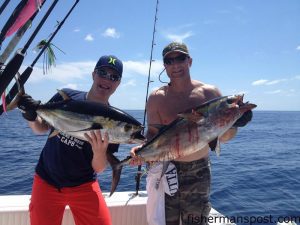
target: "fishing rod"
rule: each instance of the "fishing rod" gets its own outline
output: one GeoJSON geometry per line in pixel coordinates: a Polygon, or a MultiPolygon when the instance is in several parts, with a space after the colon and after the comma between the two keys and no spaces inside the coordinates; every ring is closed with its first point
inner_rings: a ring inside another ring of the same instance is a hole
{"type": "Polygon", "coordinates": [[[0,10],[0,15],[1,15],[3,11],[6,7],[10,1],[11,0],[5,0],[3,4],[1,5],[0,10]]]}
{"type": "Polygon", "coordinates": [[[7,21],[1,31],[0,36],[0,45],[1,47],[2,43],[4,40],[7,32],[10,28],[15,22],[18,17],[26,5],[28,1],[29,0],[21,0],[21,1],[16,7],[7,21]]]}
{"type": "MultiPolygon", "coordinates": [[[[146,117],[146,107],[148,96],[149,90],[149,86],[152,81],[150,81],[151,72],[152,62],[154,61],[153,58],[153,51],[155,43],[154,41],[155,39],[156,27],[156,23],[158,19],[157,15],[158,11],[159,0],[157,0],[156,3],[156,8],[154,20],[154,24],[153,28],[152,39],[151,50],[149,67],[147,85],[145,102],[145,106],[143,118],[143,127],[144,127],[142,132],[144,133],[146,117]]],[[[135,195],[138,195],[138,193],[140,186],[141,170],[141,165],[138,166],[138,171],[136,177],[136,191],[135,195]]]]}
{"type": "Polygon", "coordinates": [[[25,34],[26,30],[30,27],[31,21],[27,21],[16,33],[12,39],[10,41],[3,52],[0,56],[0,67],[2,67],[5,63],[5,62],[9,57],[10,55],[13,51],[15,47],[21,39],[24,34],[25,34]]]}
{"type": "Polygon", "coordinates": [[[0,95],[2,94],[9,84],[21,66],[25,56],[25,54],[30,45],[37,34],[54,8],[58,1],[59,0],[54,0],[54,1],[51,5],[42,19],[32,34],[27,42],[21,50],[17,51],[15,55],[8,63],[2,73],[0,77],[0,95]]]}
{"type": "MultiPolygon", "coordinates": [[[[5,99],[5,101],[7,104],[11,103],[19,91],[19,86],[23,87],[26,81],[27,81],[31,74],[34,66],[40,57],[46,49],[50,44],[53,39],[67,19],[77,4],[78,4],[79,0],[76,0],[74,4],[73,4],[71,8],[63,19],[59,24],[56,29],[52,34],[39,53],[33,61],[31,65],[27,67],[25,71],[21,74],[18,80],[19,81],[15,83],[8,93],[5,99]]],[[[1,104],[0,109],[0,116],[3,112],[3,108],[1,104]]]]}
{"type": "MultiPolygon", "coordinates": [[[[0,66],[5,64],[5,62],[13,51],[27,30],[31,25],[33,21],[37,14],[38,14],[39,10],[36,10],[36,11],[26,23],[16,32],[14,36],[10,41],[3,52],[0,57],[0,66]]],[[[47,0],[44,0],[40,6],[40,8],[43,6],[46,1],[47,0]]]]}

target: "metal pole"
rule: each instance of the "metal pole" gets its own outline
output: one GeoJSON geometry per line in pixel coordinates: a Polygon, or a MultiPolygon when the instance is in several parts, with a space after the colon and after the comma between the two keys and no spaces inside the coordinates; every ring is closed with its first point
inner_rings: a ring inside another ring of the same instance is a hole
{"type": "MultiPolygon", "coordinates": [[[[157,17],[159,0],[156,1],[156,6],[154,22],[152,37],[151,51],[150,58],[148,76],[147,85],[145,102],[145,106],[143,120],[143,135],[145,130],[146,112],[146,106],[148,97],[150,81],[151,73],[151,68],[153,60],[153,51],[155,43],[154,41],[155,39],[156,27],[156,23],[158,19],[157,17]]],[[[140,187],[141,169],[141,165],[138,166],[138,171],[136,177],[136,195],[138,195],[138,192],[140,187]]]]}

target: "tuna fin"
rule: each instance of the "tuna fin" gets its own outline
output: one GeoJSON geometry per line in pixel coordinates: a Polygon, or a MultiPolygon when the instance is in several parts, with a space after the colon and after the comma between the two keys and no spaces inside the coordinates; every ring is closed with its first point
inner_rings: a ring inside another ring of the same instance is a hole
{"type": "Polygon", "coordinates": [[[215,138],[215,139],[210,142],[209,141],[209,146],[211,150],[211,151],[215,151],[216,149],[217,144],[218,140],[218,138],[215,138]]]}
{"type": "Polygon", "coordinates": [[[51,138],[59,134],[59,131],[58,130],[54,130],[49,136],[48,138],[51,138]]]}
{"type": "Polygon", "coordinates": [[[216,151],[216,154],[219,158],[221,151],[219,138],[218,140],[215,151],[216,151]]]}
{"type": "Polygon", "coordinates": [[[216,152],[217,156],[221,155],[220,154],[220,143],[219,138],[215,138],[213,141],[209,142],[209,146],[211,150],[216,152]]]}
{"type": "Polygon", "coordinates": [[[112,181],[110,193],[110,196],[115,192],[116,188],[118,185],[120,178],[122,170],[123,165],[118,165],[120,164],[120,160],[111,153],[107,153],[106,156],[107,156],[107,160],[111,166],[113,171],[112,177],[112,181]]]}
{"type": "Polygon", "coordinates": [[[203,114],[193,109],[192,110],[191,112],[187,112],[179,113],[178,116],[193,122],[198,123],[202,118],[203,120],[203,114]]]}
{"type": "Polygon", "coordinates": [[[57,89],[59,90],[57,90],[59,94],[63,97],[63,100],[70,100],[71,99],[64,91],[57,89]]]}

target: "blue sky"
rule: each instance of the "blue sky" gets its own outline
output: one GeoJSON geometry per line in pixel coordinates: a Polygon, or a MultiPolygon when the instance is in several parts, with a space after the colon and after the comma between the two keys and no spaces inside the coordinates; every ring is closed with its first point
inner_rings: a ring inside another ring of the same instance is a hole
{"type": "MultiPolygon", "coordinates": [[[[159,0],[158,17],[156,28],[153,56],[154,61],[152,65],[150,91],[162,85],[157,78],[163,67],[161,54],[162,48],[171,41],[176,40],[185,42],[189,47],[193,63],[191,70],[192,78],[217,86],[224,95],[240,93],[245,93],[245,99],[258,105],[257,110],[300,110],[300,0],[294,0],[188,0],[184,1],[174,0],[159,0]]],[[[66,53],[56,52],[56,65],[48,74],[42,75],[42,57],[34,68],[34,72],[25,86],[26,92],[35,98],[45,102],[59,89],[63,87],[69,87],[82,90],[88,90],[92,84],[91,73],[98,58],[105,54],[114,54],[124,61],[124,72],[122,81],[119,88],[111,99],[111,104],[122,109],[144,109],[155,11],[156,0],[129,0],[101,1],[81,0],[71,15],[52,42],[66,53]]],[[[59,1],[49,19],[30,47],[25,58],[21,71],[31,63],[36,54],[33,50],[38,41],[47,37],[53,31],[57,20],[60,21],[74,1],[59,1]]],[[[14,0],[9,5],[1,16],[0,27],[4,22],[18,1],[14,0]]],[[[34,28],[52,1],[47,1],[33,24],[34,28]]],[[[27,40],[33,29],[31,28],[23,39],[27,40]]],[[[161,79],[168,81],[165,72],[161,79]]],[[[8,38],[3,44],[3,49],[8,42],[8,38]]]]}

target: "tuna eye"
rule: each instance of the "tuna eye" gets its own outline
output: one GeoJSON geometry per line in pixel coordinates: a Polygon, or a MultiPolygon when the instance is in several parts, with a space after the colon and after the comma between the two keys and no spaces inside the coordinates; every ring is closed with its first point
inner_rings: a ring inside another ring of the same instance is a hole
{"type": "Polygon", "coordinates": [[[132,129],[132,125],[128,124],[127,123],[124,127],[125,132],[126,132],[132,129]]]}

